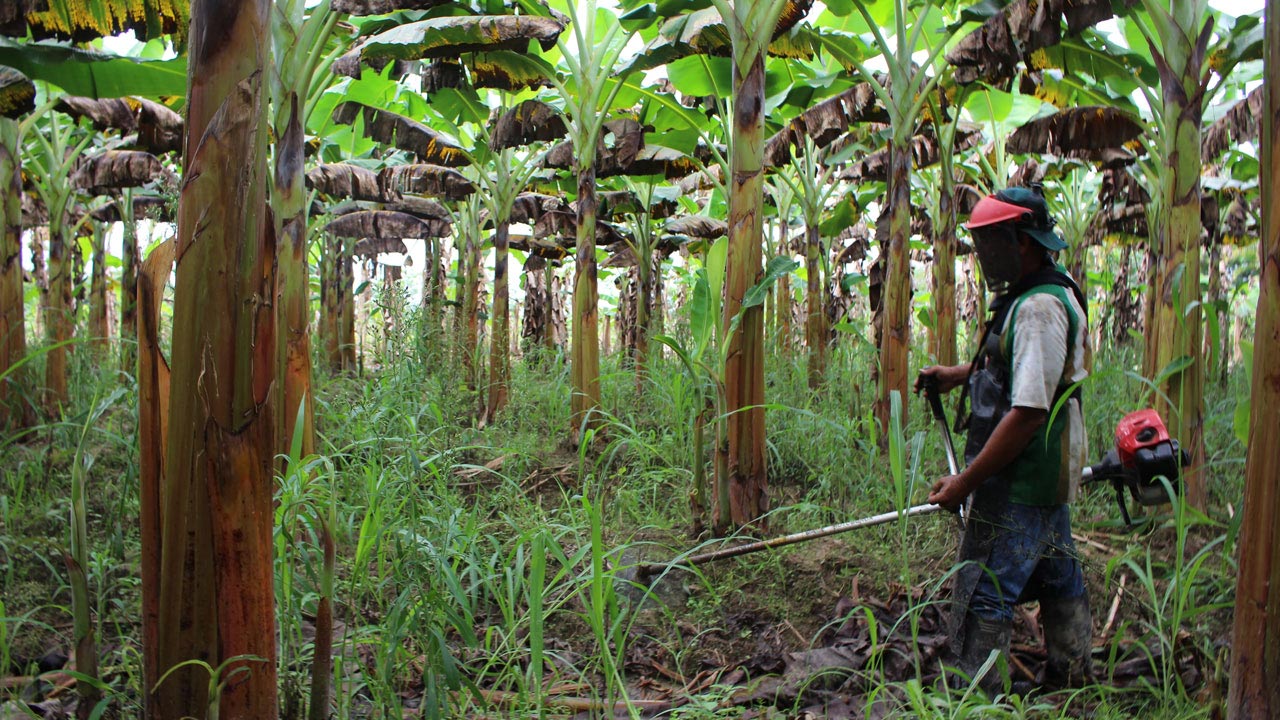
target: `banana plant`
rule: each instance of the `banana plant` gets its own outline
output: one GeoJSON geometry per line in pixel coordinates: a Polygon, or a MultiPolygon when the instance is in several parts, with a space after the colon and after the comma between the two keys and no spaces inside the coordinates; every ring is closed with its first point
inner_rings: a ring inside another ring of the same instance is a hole
{"type": "Polygon", "coordinates": [[[626,177],[624,181],[625,186],[635,199],[633,235],[627,242],[637,261],[636,278],[638,282],[635,313],[634,369],[637,392],[642,391],[643,383],[647,381],[647,371],[649,360],[649,344],[652,331],[652,316],[655,294],[655,279],[657,242],[655,222],[655,208],[665,202],[674,202],[673,186],[661,186],[653,178],[637,179],[626,177]]]}
{"type": "Polygon", "coordinates": [[[559,36],[556,40],[564,73],[552,73],[549,79],[563,105],[568,133],[573,150],[571,170],[577,185],[577,220],[571,344],[571,431],[577,440],[582,440],[578,434],[598,425],[600,419],[592,414],[600,403],[598,303],[599,299],[595,241],[598,206],[596,183],[596,164],[598,149],[604,140],[604,124],[626,80],[617,73],[618,61],[636,29],[636,25],[618,22],[593,0],[567,0],[561,5],[571,21],[572,37],[559,36]]]}
{"type": "Polygon", "coordinates": [[[19,131],[22,136],[32,138],[27,155],[37,195],[48,211],[49,253],[49,286],[41,306],[49,349],[46,356],[46,371],[41,401],[46,413],[55,417],[68,402],[67,367],[69,348],[75,324],[72,308],[72,271],[71,254],[79,249],[74,239],[76,229],[87,218],[72,219],[78,189],[71,179],[83,154],[92,146],[96,134],[83,131],[62,113],[53,112],[53,103],[49,102],[40,107],[23,121],[19,131]],[[38,124],[38,131],[30,132],[38,124]]]}
{"type": "Polygon", "coordinates": [[[777,180],[789,187],[792,201],[798,205],[805,227],[805,260],[807,287],[807,306],[805,336],[809,351],[807,370],[808,385],[811,390],[817,390],[821,385],[826,373],[828,338],[826,307],[826,258],[821,239],[820,225],[829,201],[841,187],[834,180],[836,171],[853,153],[855,146],[852,142],[843,148],[820,151],[812,137],[806,134],[792,159],[790,168],[776,173],[777,180]]]}
{"type": "Polygon", "coordinates": [[[891,393],[907,396],[909,367],[911,274],[909,248],[911,218],[910,181],[912,167],[911,142],[925,106],[944,75],[943,52],[959,27],[943,25],[939,4],[930,0],[920,3],[894,0],[889,18],[875,18],[866,3],[854,3],[873,39],[868,45],[858,36],[831,33],[824,36],[824,44],[839,62],[856,69],[889,114],[890,127],[888,181],[885,202],[889,215],[888,236],[881,239],[881,253],[886,261],[884,300],[884,329],[880,351],[879,393],[875,406],[883,437],[888,437],[891,393]],[[865,61],[873,55],[882,55],[888,65],[885,77],[871,71],[865,61]],[[919,51],[926,59],[917,63],[912,57],[919,51]],[[882,20],[889,20],[890,33],[883,30],[882,20]]]}
{"type": "Polygon", "coordinates": [[[1201,129],[1205,106],[1237,63],[1261,53],[1261,20],[1255,16],[1236,17],[1229,32],[1214,30],[1218,18],[1210,12],[1207,0],[1165,3],[1160,0],[1143,0],[1140,10],[1130,11],[1125,24],[1137,31],[1130,43],[1145,45],[1160,76],[1160,94],[1148,86],[1141,89],[1153,116],[1152,134],[1144,142],[1149,160],[1140,166],[1154,201],[1148,205],[1148,221],[1156,251],[1149,305],[1144,370],[1149,377],[1161,377],[1161,393],[1157,393],[1156,407],[1174,419],[1179,439],[1191,453],[1191,465],[1185,475],[1188,502],[1202,509],[1206,500],[1202,469],[1205,456],[1204,420],[1203,310],[1201,306],[1200,221],[1201,129]],[[1210,86],[1216,73],[1218,84],[1210,86]]]}
{"type": "MultiPolygon", "coordinates": [[[[795,200],[795,195],[791,185],[779,178],[779,173],[775,173],[769,180],[770,186],[769,191],[775,207],[776,239],[770,243],[766,237],[766,253],[771,257],[777,255],[791,256],[791,243],[790,232],[795,200]]],[[[779,349],[782,353],[789,353],[791,346],[792,292],[790,283],[791,275],[780,277],[770,307],[771,318],[766,318],[767,328],[770,335],[775,338],[779,349]]]]}
{"type": "Polygon", "coordinates": [[[155,643],[144,649],[144,666],[165,675],[144,678],[146,718],[205,717],[212,703],[214,713],[227,718],[278,718],[272,498],[275,437],[271,397],[277,361],[274,299],[276,254],[267,211],[268,96],[266,70],[270,20],[269,0],[196,0],[192,3],[187,92],[187,128],[177,229],[171,389],[162,492],[141,510],[148,518],[158,514],[159,538],[145,534],[143,548],[160,547],[158,582],[144,583],[143,594],[152,596],[157,610],[155,643]],[[210,687],[209,666],[236,681],[210,687]]]}
{"type": "Polygon", "coordinates": [[[272,60],[270,91],[272,102],[272,127],[277,140],[274,146],[274,170],[269,194],[277,246],[276,324],[282,334],[276,345],[276,456],[288,456],[296,419],[302,406],[301,458],[314,453],[314,416],[311,387],[309,270],[307,261],[306,192],[303,151],[307,116],[316,108],[318,92],[329,84],[329,68],[344,48],[341,42],[333,49],[327,48],[340,14],[331,11],[327,0],[307,9],[305,0],[276,0],[271,14],[272,60]]]}

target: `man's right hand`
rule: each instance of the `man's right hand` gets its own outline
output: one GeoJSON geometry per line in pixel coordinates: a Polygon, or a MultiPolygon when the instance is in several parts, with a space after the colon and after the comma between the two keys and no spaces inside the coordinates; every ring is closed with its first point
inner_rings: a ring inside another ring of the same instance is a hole
{"type": "Polygon", "coordinates": [[[936,382],[938,391],[944,394],[963,384],[967,379],[969,371],[969,364],[950,366],[931,366],[923,368],[917,377],[914,389],[917,395],[923,390],[928,378],[933,378],[936,382]]]}

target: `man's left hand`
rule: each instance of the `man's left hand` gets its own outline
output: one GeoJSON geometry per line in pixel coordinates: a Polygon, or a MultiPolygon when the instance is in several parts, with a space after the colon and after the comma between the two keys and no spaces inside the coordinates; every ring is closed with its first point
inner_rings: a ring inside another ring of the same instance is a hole
{"type": "Polygon", "coordinates": [[[960,475],[952,475],[941,478],[934,484],[928,497],[928,501],[941,506],[954,512],[958,510],[970,492],[960,475]]]}

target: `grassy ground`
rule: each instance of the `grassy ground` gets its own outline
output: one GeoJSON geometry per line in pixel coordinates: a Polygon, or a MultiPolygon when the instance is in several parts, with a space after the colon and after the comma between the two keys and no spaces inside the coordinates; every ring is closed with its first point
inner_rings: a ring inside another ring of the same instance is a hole
{"type": "MultiPolygon", "coordinates": [[[[890,678],[883,669],[821,695],[802,690],[791,700],[738,706],[734,693],[786,668],[788,654],[830,644],[850,619],[905,598],[907,618],[936,599],[955,552],[955,525],[944,516],[929,516],[664,576],[645,603],[625,580],[638,560],[664,560],[709,544],[691,535],[692,417],[698,403],[691,380],[674,360],[659,360],[639,390],[631,372],[605,359],[603,432],[580,449],[568,446],[568,369],[560,358],[529,358],[515,364],[511,407],[483,430],[474,427],[476,399],[447,350],[409,334],[389,358],[372,358],[362,378],[317,378],[319,455],[299,460],[278,486],[276,551],[282,679],[286,707],[297,708],[306,690],[319,579],[319,520],[332,527],[338,547],[336,717],[400,717],[402,707],[437,717],[566,716],[565,698],[579,698],[582,716],[610,716],[615,702],[631,717],[643,711],[625,700],[663,698],[683,688],[694,700],[666,713],[670,718],[799,717],[817,700],[844,699],[827,715],[927,717],[1197,717],[1211,714],[1221,700],[1237,528],[1228,509],[1240,503],[1243,450],[1231,428],[1236,401],[1246,393],[1240,372],[1209,393],[1210,517],[1165,509],[1135,532],[1122,527],[1109,488],[1089,489],[1074,512],[1093,605],[1102,683],[1078,695],[1001,701],[933,692],[916,670],[890,678]]],[[[26,680],[71,648],[70,596],[63,556],[68,545],[70,468],[78,462],[89,478],[90,584],[111,714],[136,717],[139,682],[136,397],[83,352],[76,354],[74,403],[65,421],[42,426],[33,437],[0,446],[0,619],[0,667],[10,698],[51,692],[26,680]]],[[[911,397],[901,443],[904,466],[896,475],[870,424],[870,353],[836,351],[824,393],[806,390],[803,356],[774,354],[768,360],[771,533],[807,529],[921,502],[946,463],[923,402],[911,397]]],[[[1122,413],[1145,405],[1131,349],[1101,352],[1095,377],[1084,389],[1091,447],[1100,455],[1122,413]]],[[[1030,623],[1019,636],[1034,644],[1030,623]]]]}

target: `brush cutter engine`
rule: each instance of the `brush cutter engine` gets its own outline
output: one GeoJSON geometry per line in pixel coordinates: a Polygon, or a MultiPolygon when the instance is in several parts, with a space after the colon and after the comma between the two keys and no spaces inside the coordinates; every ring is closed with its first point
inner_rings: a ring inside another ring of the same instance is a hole
{"type": "Polygon", "coordinates": [[[1170,499],[1163,481],[1167,480],[1174,493],[1181,493],[1180,469],[1190,462],[1189,454],[1179,446],[1178,441],[1171,438],[1163,421],[1154,409],[1134,411],[1125,416],[1116,427],[1116,446],[1106,454],[1102,461],[1084,470],[1084,482],[1110,481],[1122,515],[1127,525],[1132,525],[1124,492],[1127,487],[1134,501],[1143,506],[1153,506],[1168,503],[1170,499]]]}

